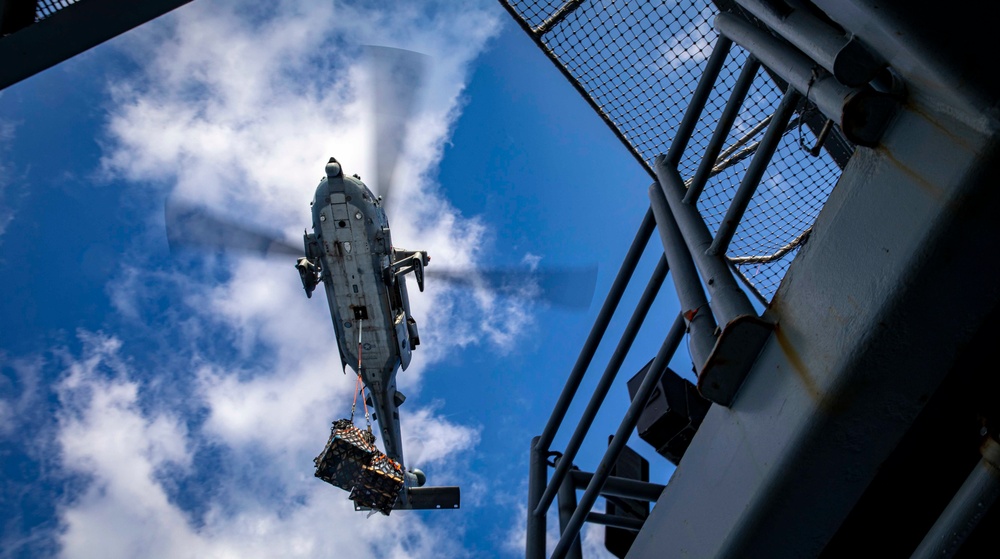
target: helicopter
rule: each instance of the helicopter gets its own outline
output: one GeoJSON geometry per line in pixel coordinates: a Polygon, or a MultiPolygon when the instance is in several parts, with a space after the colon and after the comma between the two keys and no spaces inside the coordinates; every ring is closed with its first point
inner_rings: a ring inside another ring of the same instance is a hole
{"type": "MultiPolygon", "coordinates": [[[[405,466],[399,410],[407,398],[397,389],[396,374],[410,366],[414,350],[420,345],[419,329],[410,309],[407,276],[411,276],[422,293],[427,275],[458,285],[471,283],[467,272],[444,269],[433,275],[427,250],[407,250],[393,245],[386,210],[392,188],[395,164],[402,148],[402,138],[426,70],[426,56],[403,49],[369,46],[365,49],[376,106],[383,108],[374,115],[377,196],[357,174],[347,175],[340,161],[330,156],[311,202],[312,232],[305,231],[301,248],[286,241],[280,236],[227,220],[200,208],[179,202],[166,204],[167,238],[171,246],[196,246],[243,250],[269,256],[291,256],[307,298],[323,283],[343,367],[353,369],[369,393],[362,401],[373,409],[372,418],[378,425],[386,457],[405,466]]],[[[544,298],[570,307],[589,304],[597,277],[594,266],[525,276],[519,272],[488,272],[506,283],[521,283],[541,277],[551,284],[544,298]]],[[[460,488],[455,486],[424,487],[427,478],[419,468],[402,469],[404,483],[391,509],[452,509],[460,507],[460,488]]],[[[357,503],[356,510],[372,510],[357,503]]]]}
{"type": "MultiPolygon", "coordinates": [[[[378,422],[386,455],[399,464],[404,464],[399,409],[406,399],[396,386],[396,371],[409,367],[413,351],[420,343],[419,332],[410,308],[405,276],[412,273],[420,290],[424,290],[424,268],[431,260],[426,252],[401,249],[392,245],[388,221],[380,199],[356,176],[346,176],[339,162],[332,156],[325,167],[326,175],[317,188],[312,207],[314,233],[304,234],[305,256],[298,259],[295,265],[307,296],[311,296],[320,282],[324,284],[342,363],[355,369],[368,391],[367,403],[374,408],[373,418],[378,422]]],[[[406,471],[406,482],[396,508],[459,508],[459,487],[426,488],[422,491],[414,491],[427,479],[420,470],[406,471]]]]}

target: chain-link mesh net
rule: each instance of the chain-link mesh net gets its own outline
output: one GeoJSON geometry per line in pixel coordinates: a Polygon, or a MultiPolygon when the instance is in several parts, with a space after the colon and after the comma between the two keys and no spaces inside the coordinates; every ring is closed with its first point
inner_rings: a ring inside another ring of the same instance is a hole
{"type": "Polygon", "coordinates": [[[36,21],[40,21],[52,15],[58,11],[71,5],[76,3],[79,0],[39,0],[36,7],[36,21]]]}
{"type": "MultiPolygon", "coordinates": [[[[652,175],[655,157],[667,151],[718,37],[711,23],[719,10],[710,1],[666,2],[583,0],[500,0],[563,71],[652,175]]],[[[786,131],[726,254],[751,291],[765,303],[771,300],[790,263],[841,173],[839,165],[824,151],[814,157],[807,151],[817,139],[811,127],[792,125],[786,131]]],[[[760,70],[724,146],[728,147],[745,142],[730,154],[722,151],[728,165],[710,179],[697,204],[713,235],[722,221],[765,128],[760,125],[776,110],[783,93],[766,71],[760,70]]],[[[682,177],[692,178],[748,54],[738,46],[733,46],[678,167],[682,177]]]]}

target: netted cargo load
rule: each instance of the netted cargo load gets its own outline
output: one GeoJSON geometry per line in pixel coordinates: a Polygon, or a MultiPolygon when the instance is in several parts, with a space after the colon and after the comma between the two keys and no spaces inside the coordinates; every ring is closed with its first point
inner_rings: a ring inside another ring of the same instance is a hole
{"type": "Polygon", "coordinates": [[[351,491],[364,470],[371,462],[376,453],[381,454],[374,445],[375,437],[370,431],[357,428],[349,418],[334,421],[331,434],[323,451],[314,461],[316,467],[315,476],[331,484],[346,490],[351,491]]]}
{"type": "Polygon", "coordinates": [[[403,486],[404,479],[401,465],[374,447],[375,437],[370,431],[357,428],[349,418],[334,421],[329,439],[322,453],[314,459],[315,476],[328,483],[350,492],[349,498],[359,506],[376,510],[386,515],[391,511],[403,486]]]}
{"type": "Polygon", "coordinates": [[[348,497],[358,505],[376,510],[388,515],[394,506],[404,482],[402,468],[398,463],[383,454],[380,453],[374,457],[369,465],[364,468],[358,481],[348,497]]]}

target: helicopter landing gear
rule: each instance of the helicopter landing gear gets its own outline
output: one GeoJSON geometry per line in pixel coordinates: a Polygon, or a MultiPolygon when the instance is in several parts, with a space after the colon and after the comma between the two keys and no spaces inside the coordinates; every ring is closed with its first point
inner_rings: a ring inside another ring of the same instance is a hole
{"type": "Polygon", "coordinates": [[[393,262],[391,266],[392,274],[394,276],[404,275],[411,272],[414,274],[420,291],[424,291],[424,268],[429,262],[430,258],[425,251],[409,251],[401,249],[393,249],[393,262]]]}

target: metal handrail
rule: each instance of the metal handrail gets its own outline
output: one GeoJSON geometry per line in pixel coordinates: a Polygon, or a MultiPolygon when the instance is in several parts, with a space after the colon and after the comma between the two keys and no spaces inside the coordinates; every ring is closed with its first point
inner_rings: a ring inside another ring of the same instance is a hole
{"type": "Polygon", "coordinates": [[[558,488],[571,467],[576,455],[625,359],[668,272],[668,265],[665,257],[661,257],[619,342],[583,414],[554,471],[544,494],[535,510],[536,515],[545,513],[555,497],[558,488]]]}
{"type": "MultiPolygon", "coordinates": [[[[758,316],[745,292],[735,283],[731,261],[724,254],[782,138],[794,121],[795,112],[805,97],[816,104],[830,119],[853,100],[850,90],[822,78],[804,79],[799,53],[787,52],[785,46],[760,38],[758,32],[736,17],[724,14],[717,19],[721,32],[667,153],[657,158],[654,168],[658,181],[651,189],[651,208],[647,213],[542,434],[531,442],[526,556],[530,559],[545,558],[545,517],[556,496],[560,493],[560,538],[551,556],[555,559],[579,555],[579,533],[585,521],[633,530],[641,529],[643,520],[591,512],[598,496],[614,494],[604,486],[611,480],[617,490],[628,487],[629,495],[648,500],[657,499],[663,487],[632,480],[632,485],[610,476],[656,385],[660,382],[685,333],[692,336],[692,355],[703,395],[722,405],[730,405],[765,340],[770,336],[772,325],[758,316]],[[641,383],[595,472],[591,474],[576,471],[574,460],[668,272],[672,268],[682,307],[641,383]],[[629,282],[654,227],[659,229],[665,250],[566,448],[557,461],[551,478],[545,483],[550,446],[629,282]],[[693,178],[684,181],[677,169],[734,41],[752,51],[723,110],[693,178]],[[789,84],[776,111],[723,153],[723,147],[760,67],[774,60],[792,60],[781,76],[789,84]],[[740,161],[752,153],[752,158],[720,226],[713,236],[695,206],[708,179],[732,157],[740,161]],[[743,155],[731,155],[766,127],[765,136],[743,155]],[[700,308],[710,307],[714,316],[699,316],[700,308]],[[586,484],[578,501],[574,491],[586,484]]],[[[840,126],[851,124],[855,140],[870,141],[880,133],[878,126],[839,120],[840,126]]],[[[573,9],[579,4],[571,0],[562,9],[573,9]]],[[[808,230],[795,241],[800,244],[808,230]]]]}
{"type": "Polygon", "coordinates": [[[667,365],[684,337],[686,326],[683,314],[678,314],[671,328],[624,416],[589,484],[580,499],[576,510],[565,528],[557,545],[552,554],[552,559],[562,559],[577,536],[610,474],[611,469],[617,461],[625,447],[627,441],[638,424],[639,417],[654,389],[667,369],[667,365]]]}

